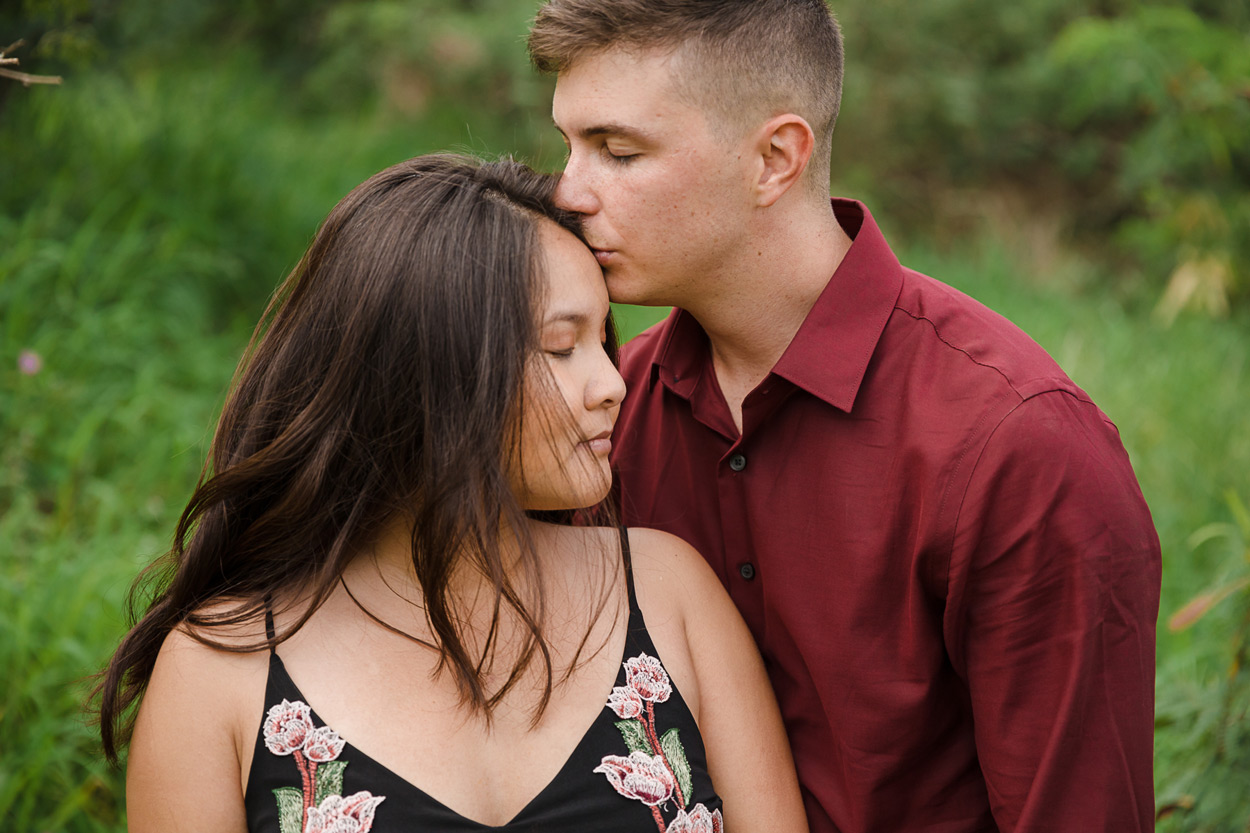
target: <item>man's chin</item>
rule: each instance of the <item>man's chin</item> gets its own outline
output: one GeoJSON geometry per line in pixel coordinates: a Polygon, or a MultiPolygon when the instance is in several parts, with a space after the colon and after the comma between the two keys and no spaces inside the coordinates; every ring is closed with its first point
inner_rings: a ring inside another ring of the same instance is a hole
{"type": "Polygon", "coordinates": [[[638,286],[637,282],[632,282],[625,276],[614,270],[606,270],[605,275],[605,281],[611,303],[639,306],[667,306],[665,302],[647,293],[643,287],[638,286]]]}

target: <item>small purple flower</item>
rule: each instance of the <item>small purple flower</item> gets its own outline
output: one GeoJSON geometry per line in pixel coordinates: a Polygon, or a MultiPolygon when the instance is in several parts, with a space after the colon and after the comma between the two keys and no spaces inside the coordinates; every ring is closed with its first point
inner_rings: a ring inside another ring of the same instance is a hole
{"type": "Polygon", "coordinates": [[[43,366],[43,361],[39,354],[32,350],[22,350],[19,355],[17,364],[19,372],[28,376],[33,376],[39,373],[43,366]]]}

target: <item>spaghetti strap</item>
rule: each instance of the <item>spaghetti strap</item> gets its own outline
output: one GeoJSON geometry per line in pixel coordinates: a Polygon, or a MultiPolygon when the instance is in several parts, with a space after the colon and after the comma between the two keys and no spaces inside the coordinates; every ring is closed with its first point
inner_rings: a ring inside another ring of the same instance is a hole
{"type": "Polygon", "coordinates": [[[628,601],[631,612],[638,610],[632,567],[632,562],[627,528],[623,525],[618,527],[621,543],[621,550],[625,573],[628,601]]]}
{"type": "Polygon", "coordinates": [[[271,654],[276,653],[274,643],[276,636],[272,611],[267,597],[265,603],[265,630],[266,636],[270,643],[270,650],[271,654]]]}

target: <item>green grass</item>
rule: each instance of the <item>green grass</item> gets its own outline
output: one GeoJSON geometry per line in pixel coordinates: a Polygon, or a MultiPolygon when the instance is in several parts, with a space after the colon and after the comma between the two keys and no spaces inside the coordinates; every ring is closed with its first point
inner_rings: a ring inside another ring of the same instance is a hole
{"type": "MultiPolygon", "coordinates": [[[[0,502],[0,663],[7,683],[0,697],[0,829],[7,831],[122,831],[122,776],[105,768],[80,706],[87,679],[104,663],[124,628],[122,600],[137,569],[168,545],[174,522],[193,486],[232,370],[268,294],[299,255],[321,218],[348,189],[383,166],[424,151],[467,145],[483,152],[517,145],[508,125],[474,129],[445,118],[399,122],[366,106],[330,119],[298,113],[243,54],[206,71],[173,67],[85,77],[59,91],[14,92],[0,122],[0,502]],[[17,372],[22,350],[39,352],[44,368],[32,377],[17,372]]],[[[1163,618],[1236,565],[1239,551],[1218,539],[1191,549],[1189,535],[1211,521],[1229,521],[1228,490],[1250,500],[1250,433],[1243,429],[1250,397],[1250,322],[1244,313],[1225,322],[1183,317],[1170,329],[1156,325],[1144,309],[1125,305],[1077,262],[1046,278],[991,235],[940,249],[893,236],[904,262],[967,291],[1017,322],[1057,358],[1119,426],[1160,532],[1165,554],[1163,618]]],[[[1236,772],[1250,760],[1250,743],[1226,727],[1250,697],[1229,705],[1230,634],[1248,632],[1234,599],[1183,634],[1160,630],[1157,780],[1160,801],[1193,795],[1195,809],[1172,815],[1161,830],[1244,830],[1250,811],[1236,772]]],[[[661,317],[664,311],[621,307],[617,321],[629,335],[661,317]]]]}

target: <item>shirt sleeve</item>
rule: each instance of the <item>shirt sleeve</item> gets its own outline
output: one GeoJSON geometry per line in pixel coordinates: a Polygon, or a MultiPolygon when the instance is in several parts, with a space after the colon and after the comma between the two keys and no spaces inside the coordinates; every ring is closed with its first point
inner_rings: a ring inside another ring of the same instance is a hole
{"type": "Polygon", "coordinates": [[[1003,833],[1070,830],[1153,831],[1153,730],[1155,635],[1160,583],[1160,549],[1151,518],[1115,428],[1092,403],[1067,391],[1049,391],[1024,400],[1002,419],[982,446],[961,503],[951,554],[944,633],[955,670],[967,682],[979,760],[995,819],[1003,833]]]}

